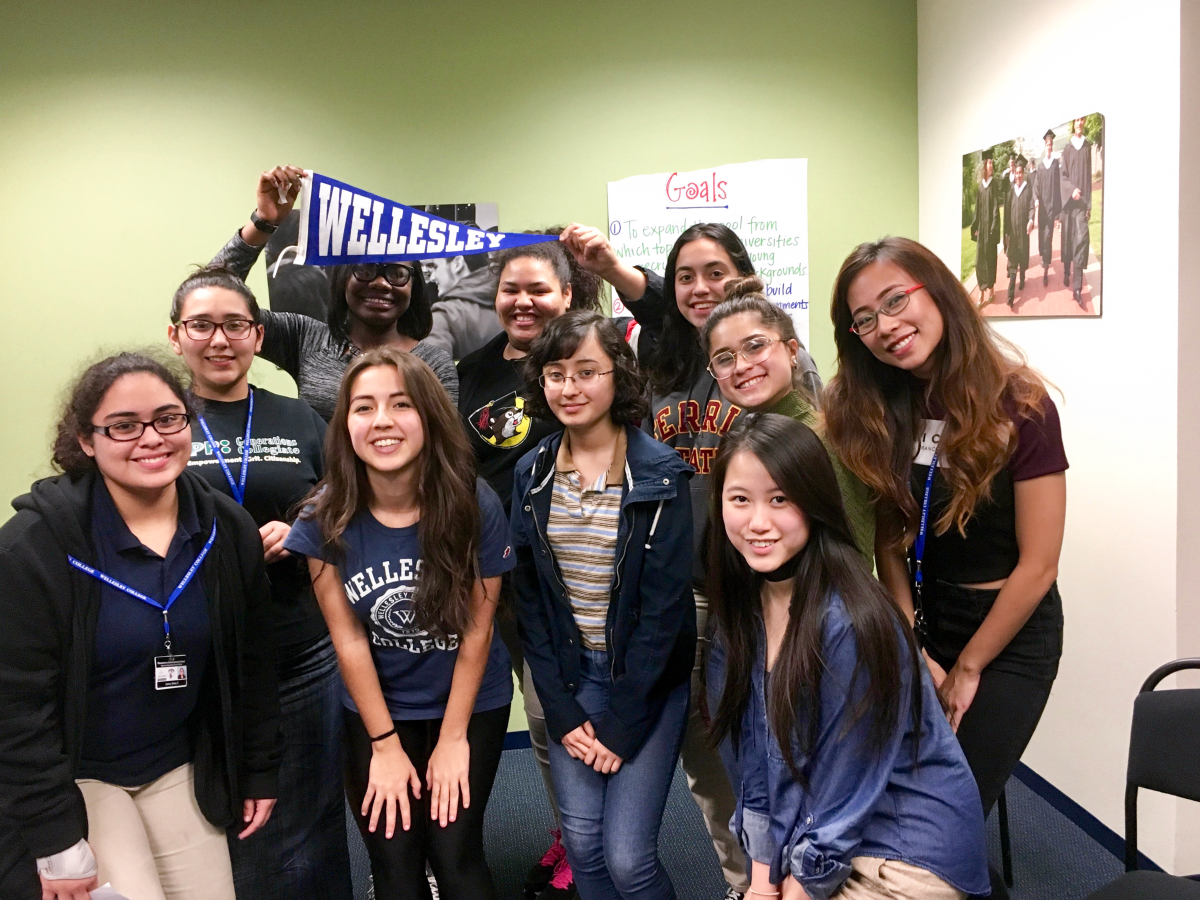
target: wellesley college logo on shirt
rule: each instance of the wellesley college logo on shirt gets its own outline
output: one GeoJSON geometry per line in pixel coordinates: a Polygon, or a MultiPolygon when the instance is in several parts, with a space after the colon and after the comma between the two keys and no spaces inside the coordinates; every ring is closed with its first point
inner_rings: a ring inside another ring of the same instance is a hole
{"type": "Polygon", "coordinates": [[[494,446],[507,449],[520,445],[527,437],[530,427],[530,418],[525,412],[525,399],[514,392],[492,401],[471,414],[471,424],[478,435],[485,441],[494,446]]]}
{"type": "MultiPolygon", "coordinates": [[[[370,614],[370,639],[373,646],[404,650],[418,655],[433,650],[454,650],[460,645],[456,635],[440,638],[432,636],[419,625],[413,605],[417,585],[404,583],[387,590],[374,601],[370,614]]],[[[343,583],[347,596],[352,604],[366,599],[366,595],[377,589],[398,581],[411,579],[420,572],[420,560],[414,567],[412,559],[398,560],[399,571],[393,572],[389,561],[384,561],[381,580],[369,566],[343,583]]]]}

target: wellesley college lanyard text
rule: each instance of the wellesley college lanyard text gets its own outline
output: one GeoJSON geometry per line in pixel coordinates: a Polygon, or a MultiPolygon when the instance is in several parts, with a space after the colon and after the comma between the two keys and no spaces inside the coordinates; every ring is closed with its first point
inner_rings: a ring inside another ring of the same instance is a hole
{"type": "Polygon", "coordinates": [[[169,611],[174,603],[190,583],[214,544],[218,527],[214,518],[211,532],[206,543],[180,582],[164,604],[69,555],[68,560],[72,566],[88,575],[149,605],[161,610],[163,617],[165,656],[154,657],[154,678],[156,691],[187,687],[186,657],[182,654],[173,654],[169,618],[169,611]]]}
{"type": "Polygon", "coordinates": [[[251,443],[251,430],[254,407],[254,394],[252,388],[249,392],[248,409],[243,445],[241,467],[238,481],[235,481],[218,443],[214,438],[203,416],[197,416],[198,420],[208,442],[212,449],[230,487],[233,497],[240,505],[244,505],[245,487],[247,480],[251,443]]]}
{"type": "Polygon", "coordinates": [[[938,456],[935,450],[930,462],[925,485],[919,529],[914,545],[914,557],[915,613],[914,630],[919,639],[923,639],[926,632],[926,624],[923,609],[923,572],[922,568],[927,531],[927,525],[931,502],[931,493],[938,461],[938,456]]]}

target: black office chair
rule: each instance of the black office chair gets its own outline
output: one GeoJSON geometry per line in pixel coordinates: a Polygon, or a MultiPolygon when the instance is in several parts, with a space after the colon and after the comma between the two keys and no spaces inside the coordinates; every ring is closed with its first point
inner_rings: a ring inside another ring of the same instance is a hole
{"type": "Polygon", "coordinates": [[[1200,669],[1200,657],[1174,660],[1156,669],[1144,683],[1135,701],[1132,721],[1125,804],[1126,810],[1126,874],[1089,896],[1088,900],[1186,900],[1200,897],[1200,882],[1189,878],[1138,869],[1137,828],[1137,794],[1140,787],[1200,802],[1200,689],[1179,689],[1156,692],[1155,687],[1170,674],[1187,669],[1200,669]]]}

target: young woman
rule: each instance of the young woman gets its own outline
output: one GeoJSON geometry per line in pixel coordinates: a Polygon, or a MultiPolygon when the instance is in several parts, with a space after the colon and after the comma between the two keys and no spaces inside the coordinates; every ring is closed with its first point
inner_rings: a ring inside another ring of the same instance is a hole
{"type": "MultiPolygon", "coordinates": [[[[429,364],[455,403],[458,395],[458,381],[452,358],[445,351],[424,341],[432,327],[432,311],[419,264],[398,263],[382,265],[370,264],[333,267],[328,271],[330,284],[327,323],[298,314],[261,311],[264,339],[258,354],[287,371],[297,383],[299,396],[327,421],[331,419],[342,375],[352,359],[371,348],[390,347],[414,354],[429,364]]],[[[274,231],[285,221],[300,192],[303,169],[282,165],[262,174],[257,185],[256,207],[248,223],[238,230],[209,265],[226,267],[244,280],[274,231]]]]}
{"type": "Polygon", "coordinates": [[[346,790],[371,860],[376,897],[428,897],[427,862],[446,900],[496,897],[483,849],[483,816],[503,747],[512,689],[509,658],[492,624],[501,574],[514,566],[514,556],[501,503],[485,482],[476,478],[473,458],[456,411],[432,370],[414,355],[382,347],[355,358],[346,371],[326,440],[326,474],[285,540],[285,549],[307,557],[317,597],[329,627],[345,684],[346,790]]]}
{"type": "Polygon", "coordinates": [[[174,293],[168,337],[175,352],[182,356],[192,374],[192,394],[202,408],[195,421],[189,466],[215,489],[233,497],[251,514],[261,534],[276,615],[275,624],[284,746],[278,802],[270,822],[254,842],[230,841],[235,880],[240,895],[264,900],[311,896],[348,900],[352,893],[341,781],[341,706],[337,658],[303,563],[283,549],[293,509],[311,490],[323,473],[324,421],[303,401],[277,395],[248,383],[249,368],[264,338],[260,311],[254,296],[242,280],[225,269],[202,269],[189,276],[174,293]]]}
{"type": "MultiPolygon", "coordinates": [[[[765,297],[763,283],[755,275],[727,282],[725,289],[726,299],[713,310],[705,323],[702,338],[709,360],[708,369],[726,400],[750,412],[772,412],[789,416],[812,429],[826,442],[823,419],[806,390],[796,387],[795,374],[799,342],[790,316],[765,297]]],[[[869,489],[841,463],[827,444],[856,544],[870,565],[874,558],[875,512],[869,489]]]]}
{"type": "Polygon", "coordinates": [[[582,900],[674,898],[675,892],[657,854],[657,835],[687,716],[688,680],[695,651],[695,614],[690,584],[691,498],[683,483],[690,471],[679,456],[632,425],[645,409],[635,360],[617,325],[595,312],[569,312],[549,323],[530,350],[525,369],[532,413],[557,417],[566,431],[545,438],[516,465],[512,513],[518,564],[514,577],[524,649],[552,741],[548,752],[567,855],[582,900]]]}
{"type": "Polygon", "coordinates": [[[963,755],[938,705],[937,696],[903,614],[858,554],[827,449],[810,429],[786,416],[753,413],[742,416],[724,441],[714,463],[708,582],[715,629],[706,671],[713,737],[721,743],[738,796],[734,827],[753,866],[750,896],[800,900],[835,897],[850,900],[956,900],[987,888],[984,822],[977,791],[963,755]]]}
{"type": "Polygon", "coordinates": [[[234,889],[225,829],[238,821],[237,839],[246,840],[268,822],[275,800],[280,757],[273,615],[258,528],[247,512],[187,469],[195,412],[178,379],[157,360],[125,352],[90,366],[73,386],[57,427],[52,461],[64,474],[34,483],[31,493],[13,502],[17,513],[0,530],[0,745],[0,800],[36,861],[45,900],[80,900],[100,882],[139,900],[234,900],[234,889]]]}
{"type": "MultiPolygon", "coordinates": [[[[1021,362],[1015,350],[987,327],[954,274],[928,249],[908,239],[892,238],[859,247],[845,260],[835,286],[832,309],[840,368],[827,393],[827,429],[840,458],[881,497],[879,575],[916,625],[954,727],[979,787],[985,814],[995,802],[1032,735],[1049,696],[1061,656],[1063,619],[1056,577],[1065,519],[1067,465],[1057,411],[1038,375],[1021,362]],[[912,579],[904,557],[907,546],[916,576],[912,579]]],[[[993,874],[994,896],[1007,896],[1001,881],[993,874]]]]}

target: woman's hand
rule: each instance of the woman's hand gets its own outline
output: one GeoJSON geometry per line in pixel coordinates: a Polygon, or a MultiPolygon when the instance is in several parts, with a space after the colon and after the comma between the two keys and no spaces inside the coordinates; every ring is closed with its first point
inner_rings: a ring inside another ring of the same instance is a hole
{"type": "Polygon", "coordinates": [[[270,564],[291,555],[283,546],[284,541],[290,532],[291,526],[281,521],[269,521],[260,528],[260,536],[263,543],[265,563],[270,564]]]}
{"type": "Polygon", "coordinates": [[[947,674],[938,689],[948,708],[947,717],[952,729],[956,732],[963,717],[970,707],[978,689],[980,677],[979,673],[962,669],[957,663],[947,674]]]}
{"type": "Polygon", "coordinates": [[[597,275],[604,277],[620,264],[620,260],[605,235],[594,227],[573,223],[560,234],[560,240],[582,268],[597,275]]]}
{"type": "Polygon", "coordinates": [[[271,816],[276,799],[245,799],[243,803],[243,820],[247,826],[238,836],[240,840],[244,840],[265,825],[271,816]]]}
{"type": "Polygon", "coordinates": [[[426,781],[430,795],[431,819],[436,819],[442,828],[456,819],[460,795],[463,808],[469,808],[470,802],[469,773],[470,747],[465,737],[450,739],[441,737],[431,754],[427,768],[426,781]]]}
{"type": "Polygon", "coordinates": [[[781,894],[780,900],[811,900],[810,896],[794,876],[789,875],[784,878],[779,887],[781,894]]]}
{"type": "Polygon", "coordinates": [[[385,814],[385,837],[390,839],[394,835],[396,820],[396,809],[398,805],[403,831],[411,828],[411,816],[408,792],[410,786],[414,798],[420,799],[422,787],[420,777],[401,745],[398,736],[394,735],[374,745],[367,786],[360,813],[365,817],[369,815],[368,831],[375,833],[381,812],[385,814]]]}
{"type": "Polygon", "coordinates": [[[256,196],[256,208],[259,217],[277,226],[285,220],[299,195],[305,174],[304,170],[294,166],[278,166],[261,174],[258,184],[256,196]]]}
{"type": "Polygon", "coordinates": [[[594,740],[594,731],[589,720],[563,737],[562,744],[570,756],[580,760],[584,760],[589,751],[594,740]]]}
{"type": "MultiPolygon", "coordinates": [[[[592,745],[583,759],[584,764],[590,766],[597,772],[603,774],[616,774],[623,761],[621,757],[604,746],[594,735],[592,730],[592,745]]],[[[587,722],[587,727],[591,731],[591,723],[587,722]]]]}
{"type": "Polygon", "coordinates": [[[42,900],[90,900],[90,891],[96,890],[99,886],[97,875],[86,879],[49,879],[39,875],[42,888],[42,900]]]}

